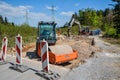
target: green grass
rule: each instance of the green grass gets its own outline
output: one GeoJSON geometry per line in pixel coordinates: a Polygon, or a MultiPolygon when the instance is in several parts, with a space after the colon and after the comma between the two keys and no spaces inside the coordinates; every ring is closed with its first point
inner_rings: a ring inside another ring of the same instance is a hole
{"type": "Polygon", "coordinates": [[[15,26],[9,25],[11,24],[3,25],[5,24],[0,24],[0,48],[2,44],[2,39],[6,36],[8,39],[8,47],[12,47],[15,46],[15,38],[19,33],[22,37],[23,44],[28,44],[26,43],[34,42],[36,39],[37,32],[37,28],[31,27],[27,25],[15,26]]]}
{"type": "MultiPolygon", "coordinates": [[[[72,35],[78,35],[78,31],[79,29],[78,25],[74,25],[71,27],[71,31],[72,35]]],[[[62,27],[61,30],[62,35],[63,34],[67,34],[68,28],[69,27],[62,27]]]]}
{"type": "Polygon", "coordinates": [[[112,44],[119,45],[120,45],[120,39],[110,38],[102,38],[103,40],[112,44]]]}
{"type": "Polygon", "coordinates": [[[78,35],[78,31],[79,29],[78,25],[73,25],[75,26],[71,27],[71,31],[73,35],[78,35]]]}
{"type": "Polygon", "coordinates": [[[66,27],[62,27],[61,30],[61,34],[67,34],[67,32],[68,28],[66,27]]]}

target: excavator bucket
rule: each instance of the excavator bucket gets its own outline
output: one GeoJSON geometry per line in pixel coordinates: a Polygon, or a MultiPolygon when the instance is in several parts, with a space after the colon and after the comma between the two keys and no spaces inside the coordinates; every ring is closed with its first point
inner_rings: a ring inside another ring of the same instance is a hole
{"type": "Polygon", "coordinates": [[[66,45],[57,45],[53,46],[49,46],[49,51],[50,49],[49,54],[49,59],[50,63],[55,64],[59,64],[67,62],[77,58],[78,56],[78,52],[74,50],[72,50],[72,48],[70,46],[66,45]]]}

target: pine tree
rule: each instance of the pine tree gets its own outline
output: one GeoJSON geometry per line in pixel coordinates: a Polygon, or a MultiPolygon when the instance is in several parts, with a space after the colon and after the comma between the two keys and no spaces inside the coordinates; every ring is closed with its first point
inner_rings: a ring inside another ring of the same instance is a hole
{"type": "Polygon", "coordinates": [[[12,22],[12,26],[14,26],[14,22],[12,22]]]}
{"type": "Polygon", "coordinates": [[[114,16],[113,20],[114,24],[114,27],[116,30],[117,35],[120,34],[120,0],[113,0],[111,1],[116,2],[115,6],[114,7],[114,16]]]}
{"type": "Polygon", "coordinates": [[[8,24],[8,20],[6,16],[5,19],[5,24],[8,24]]]}
{"type": "Polygon", "coordinates": [[[0,14],[0,23],[3,23],[4,21],[2,16],[0,14]]]}

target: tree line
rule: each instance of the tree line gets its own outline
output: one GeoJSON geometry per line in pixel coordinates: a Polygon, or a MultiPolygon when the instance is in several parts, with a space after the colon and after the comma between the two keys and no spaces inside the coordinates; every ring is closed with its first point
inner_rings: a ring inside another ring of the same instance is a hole
{"type": "Polygon", "coordinates": [[[3,18],[4,17],[0,16],[0,45],[4,36],[5,38],[5,36],[9,39],[8,46],[9,47],[13,47],[15,43],[15,38],[19,33],[21,35],[23,40],[23,44],[24,44],[35,41],[36,40],[37,32],[37,28],[33,27],[30,26],[26,24],[18,25],[14,25],[13,21],[12,23],[8,21],[8,18],[7,17],[3,18]]]}
{"type": "Polygon", "coordinates": [[[12,24],[14,27],[14,22],[11,22],[13,23],[8,22],[8,18],[6,17],[2,18],[4,17],[1,15],[0,16],[0,24],[12,24]]]}
{"type": "Polygon", "coordinates": [[[116,3],[114,4],[112,4],[110,5],[114,7],[112,8],[107,8],[104,10],[96,10],[89,8],[83,10],[83,9],[78,11],[77,18],[80,22],[82,25],[83,26],[89,26],[93,29],[100,28],[104,33],[104,35],[111,37],[120,37],[120,0],[111,0],[116,3]]]}

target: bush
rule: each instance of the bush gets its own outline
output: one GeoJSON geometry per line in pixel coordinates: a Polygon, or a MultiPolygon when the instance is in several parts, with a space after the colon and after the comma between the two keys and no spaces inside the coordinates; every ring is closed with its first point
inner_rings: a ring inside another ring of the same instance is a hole
{"type": "Polygon", "coordinates": [[[110,28],[106,34],[110,37],[115,37],[116,33],[116,30],[114,28],[110,28]]]}
{"type": "MultiPolygon", "coordinates": [[[[74,25],[71,27],[71,31],[72,35],[78,35],[78,31],[79,29],[78,25],[74,25]]],[[[67,31],[68,31],[68,27],[62,27],[61,29],[61,33],[64,34],[68,34],[67,31]]]]}
{"type": "Polygon", "coordinates": [[[71,29],[72,35],[78,35],[79,28],[78,25],[74,25],[71,29]]]}
{"type": "Polygon", "coordinates": [[[23,43],[24,44],[35,41],[37,34],[37,28],[31,27],[28,25],[14,26],[13,26],[9,24],[3,25],[5,24],[0,24],[0,48],[1,46],[1,45],[3,37],[6,37],[4,36],[8,37],[8,47],[12,47],[15,46],[15,38],[19,33],[22,37],[23,43]]]}

